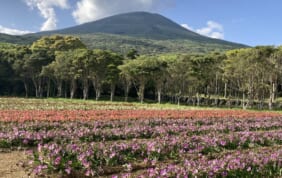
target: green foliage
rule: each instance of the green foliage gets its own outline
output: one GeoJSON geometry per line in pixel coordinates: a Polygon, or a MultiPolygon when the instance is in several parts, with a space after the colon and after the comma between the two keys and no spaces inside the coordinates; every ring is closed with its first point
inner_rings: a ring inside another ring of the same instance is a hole
{"type": "Polygon", "coordinates": [[[79,38],[71,36],[62,36],[55,35],[51,36],[46,36],[41,38],[33,43],[31,47],[32,50],[41,49],[47,49],[59,51],[64,51],[76,49],[81,48],[86,48],[86,46],[81,42],[79,38]]]}
{"type": "Polygon", "coordinates": [[[129,50],[134,49],[138,49],[139,54],[152,54],[175,53],[208,53],[214,51],[222,52],[227,50],[245,47],[244,45],[238,45],[231,43],[221,43],[217,41],[203,42],[198,42],[188,38],[178,39],[165,39],[167,40],[151,39],[131,36],[100,33],[98,34],[80,34],[78,35],[81,39],[89,48],[94,49],[98,49],[109,50],[124,54],[126,54],[129,50]]]}
{"type": "Polygon", "coordinates": [[[16,36],[0,33],[0,42],[3,43],[17,44],[22,45],[29,45],[33,43],[35,41],[40,38],[39,36],[31,35],[20,36],[16,36]]]}
{"type": "MultiPolygon", "coordinates": [[[[124,48],[125,56],[109,50],[96,49],[92,50],[87,48],[78,38],[69,36],[51,36],[42,38],[32,43],[32,47],[0,43],[0,74],[1,88],[0,93],[12,93],[15,82],[15,87],[22,86],[16,92],[24,89],[27,97],[30,94],[37,97],[50,96],[62,96],[81,97],[82,92],[84,100],[88,98],[88,93],[95,95],[97,101],[101,95],[110,93],[112,101],[116,87],[124,92],[126,101],[130,92],[135,89],[140,101],[144,102],[144,98],[148,92],[152,100],[155,96],[160,104],[162,98],[178,103],[185,101],[194,105],[212,105],[216,106],[224,104],[231,106],[237,98],[236,105],[253,108],[256,104],[258,108],[263,108],[267,100],[270,110],[275,103],[276,97],[280,95],[281,90],[282,62],[282,47],[260,46],[253,48],[245,48],[232,50],[225,52],[213,52],[206,54],[193,53],[187,54],[170,53],[166,54],[152,54],[142,55],[142,48],[124,48]],[[95,92],[91,91],[93,85],[95,92]]],[[[114,41],[115,35],[107,35],[114,41]]]]}
{"type": "Polygon", "coordinates": [[[132,48],[133,49],[131,49],[127,52],[126,57],[129,59],[136,59],[139,55],[137,50],[132,48]]]}

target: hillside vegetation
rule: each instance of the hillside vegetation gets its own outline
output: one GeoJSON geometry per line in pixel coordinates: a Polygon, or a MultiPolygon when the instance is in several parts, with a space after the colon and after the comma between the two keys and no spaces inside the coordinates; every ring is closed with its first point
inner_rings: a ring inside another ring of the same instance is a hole
{"type": "Polygon", "coordinates": [[[40,38],[30,46],[4,44],[0,45],[0,95],[34,96],[39,98],[46,97],[64,97],[88,99],[95,97],[97,101],[104,96],[109,97],[112,102],[115,95],[122,97],[127,101],[129,97],[137,99],[143,103],[146,98],[159,102],[184,103],[192,105],[219,106],[233,106],[247,108],[281,108],[280,102],[276,102],[277,97],[281,96],[281,65],[282,47],[265,46],[230,50],[226,52],[215,52],[204,54],[196,54],[188,53],[179,55],[175,53],[168,54],[140,55],[137,49],[130,49],[124,55],[108,50],[89,49],[80,39],[72,36],[53,36],[40,38]]]}
{"type": "Polygon", "coordinates": [[[158,14],[153,14],[145,12],[134,12],[130,13],[117,15],[99,20],[68,28],[54,31],[41,32],[22,36],[15,36],[0,34],[0,42],[3,42],[19,44],[27,44],[29,45],[43,36],[56,34],[65,35],[70,35],[78,37],[91,49],[106,49],[125,54],[128,50],[133,48],[138,50],[140,54],[179,53],[185,53],[189,52],[198,53],[205,53],[213,51],[223,51],[238,48],[247,47],[244,45],[216,39],[209,38],[188,30],[176,23],[158,14]]]}

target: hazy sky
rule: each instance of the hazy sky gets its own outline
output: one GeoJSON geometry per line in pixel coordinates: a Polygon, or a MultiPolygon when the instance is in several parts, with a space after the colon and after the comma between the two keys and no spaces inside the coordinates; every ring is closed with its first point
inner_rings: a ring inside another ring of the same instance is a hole
{"type": "Polygon", "coordinates": [[[95,20],[115,14],[134,11],[147,11],[159,13],[186,27],[203,35],[251,45],[282,45],[282,0],[1,0],[0,11],[0,33],[18,34],[63,28],[95,20]]]}

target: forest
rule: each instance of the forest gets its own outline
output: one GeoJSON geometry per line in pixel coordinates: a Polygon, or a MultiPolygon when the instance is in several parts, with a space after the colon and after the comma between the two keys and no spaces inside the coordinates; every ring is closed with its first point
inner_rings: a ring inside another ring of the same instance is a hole
{"type": "Polygon", "coordinates": [[[131,49],[124,55],[106,50],[89,50],[77,37],[52,35],[40,38],[31,45],[15,45],[4,43],[0,44],[0,96],[17,96],[43,98],[54,97],[93,99],[99,100],[105,95],[113,102],[115,94],[127,101],[131,98],[137,98],[142,104],[145,98],[159,103],[168,102],[179,104],[214,106],[235,106],[244,108],[272,109],[280,107],[277,99],[281,96],[282,72],[282,47],[266,46],[261,46],[231,50],[224,52],[213,52],[206,54],[196,54],[192,53],[182,54],[161,54],[139,55],[138,49],[131,49]]]}

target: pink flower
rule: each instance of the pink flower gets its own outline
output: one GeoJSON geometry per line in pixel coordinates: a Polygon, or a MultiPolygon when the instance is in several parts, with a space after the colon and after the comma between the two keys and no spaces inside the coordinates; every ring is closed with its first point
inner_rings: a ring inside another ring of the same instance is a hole
{"type": "Polygon", "coordinates": [[[54,162],[55,165],[59,165],[61,160],[61,157],[60,156],[56,158],[54,162]]]}
{"type": "Polygon", "coordinates": [[[221,142],[220,140],[220,145],[223,146],[227,145],[226,144],[226,141],[222,140],[221,142]]]}
{"type": "Polygon", "coordinates": [[[68,174],[72,173],[71,172],[71,168],[69,167],[65,169],[65,172],[68,174]]]}

